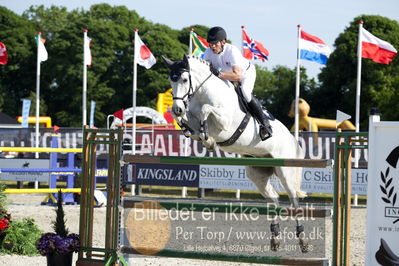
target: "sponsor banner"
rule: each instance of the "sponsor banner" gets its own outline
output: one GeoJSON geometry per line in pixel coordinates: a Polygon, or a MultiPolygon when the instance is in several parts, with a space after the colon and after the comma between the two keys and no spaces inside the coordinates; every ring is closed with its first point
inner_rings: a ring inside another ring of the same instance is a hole
{"type": "Polygon", "coordinates": [[[49,182],[50,173],[38,172],[2,172],[1,169],[5,168],[28,169],[39,169],[37,168],[50,169],[50,160],[46,159],[0,159],[0,181],[27,181],[31,182],[35,181],[44,182],[49,182]]]}
{"type": "MultiPolygon", "coordinates": [[[[257,190],[256,186],[251,181],[246,175],[245,167],[241,166],[205,165],[200,165],[200,173],[199,188],[229,189],[257,190]]],[[[301,189],[309,193],[316,193],[333,194],[333,172],[334,171],[322,168],[303,168],[303,175],[301,189]]],[[[352,194],[366,195],[367,191],[367,169],[352,169],[352,194]]],[[[279,180],[276,176],[272,176],[270,181],[274,188],[279,192],[286,192],[279,180]]]]}
{"type": "MultiPolygon", "coordinates": [[[[303,168],[303,177],[302,182],[301,189],[309,193],[314,193],[333,194],[334,190],[333,171],[323,168],[303,168]]],[[[352,169],[352,194],[365,195],[367,194],[367,169],[352,169]]]]}
{"type": "Polygon", "coordinates": [[[369,129],[369,140],[370,160],[368,172],[369,179],[368,186],[367,215],[367,220],[366,265],[399,265],[399,177],[399,122],[379,122],[379,117],[373,115],[370,120],[369,129]]]}
{"type": "Polygon", "coordinates": [[[233,166],[211,165],[200,165],[200,172],[199,187],[202,188],[227,189],[255,190],[257,189],[253,182],[247,178],[246,174],[245,167],[241,166],[233,166]]]}
{"type": "Polygon", "coordinates": [[[125,165],[124,170],[124,175],[125,184],[149,185],[170,186],[175,186],[198,187],[199,181],[199,165],[183,165],[161,164],[152,164],[139,163],[133,164],[125,165]]]}

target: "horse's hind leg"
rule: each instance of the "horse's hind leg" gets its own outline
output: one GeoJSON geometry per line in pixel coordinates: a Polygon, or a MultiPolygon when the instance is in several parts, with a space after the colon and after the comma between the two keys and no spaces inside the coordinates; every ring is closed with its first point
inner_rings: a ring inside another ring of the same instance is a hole
{"type": "MultiPolygon", "coordinates": [[[[276,167],[275,170],[276,175],[279,177],[281,182],[285,188],[288,194],[291,203],[291,207],[299,208],[298,194],[299,196],[303,193],[300,189],[298,184],[296,183],[301,176],[299,178],[297,174],[301,175],[301,171],[298,171],[298,169],[291,167],[290,168],[284,167],[276,167]]],[[[298,217],[295,218],[296,224],[296,235],[298,239],[301,250],[304,253],[308,252],[309,248],[309,243],[306,239],[306,236],[304,230],[304,225],[299,223],[298,217]]]]}
{"type": "Polygon", "coordinates": [[[309,241],[306,240],[306,238],[304,230],[304,225],[299,223],[299,221],[297,217],[296,220],[296,237],[297,237],[299,241],[299,245],[301,249],[302,253],[307,253],[309,250],[309,241]]]}
{"type": "Polygon", "coordinates": [[[278,205],[278,200],[279,196],[278,194],[270,183],[269,180],[270,177],[273,173],[273,168],[271,167],[265,167],[247,166],[246,169],[246,173],[248,177],[255,185],[263,197],[272,199],[276,206],[278,205]]]}
{"type": "MultiPolygon", "coordinates": [[[[269,167],[261,167],[247,166],[246,169],[248,178],[255,184],[260,192],[265,198],[269,198],[273,200],[275,208],[280,204],[278,202],[278,198],[279,196],[271,184],[269,179],[273,172],[273,168],[269,167]]],[[[278,215],[275,215],[271,224],[270,228],[272,236],[270,240],[271,251],[278,251],[280,247],[280,227],[278,221],[277,222],[278,215]]]]}
{"type": "Polygon", "coordinates": [[[297,193],[298,190],[296,186],[296,181],[297,183],[296,176],[297,172],[296,171],[293,167],[275,167],[275,173],[278,178],[279,178],[287,193],[290,200],[291,205],[296,208],[300,206],[299,205],[297,193]]]}

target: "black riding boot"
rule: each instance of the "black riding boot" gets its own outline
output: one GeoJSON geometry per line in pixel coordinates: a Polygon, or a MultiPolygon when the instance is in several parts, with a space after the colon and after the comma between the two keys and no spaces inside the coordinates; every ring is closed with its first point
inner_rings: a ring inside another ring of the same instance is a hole
{"type": "Polygon", "coordinates": [[[254,97],[252,97],[252,99],[248,104],[251,114],[255,117],[259,124],[259,134],[262,141],[266,140],[272,136],[272,129],[270,125],[267,117],[264,113],[262,109],[262,107],[259,101],[254,97]]]}

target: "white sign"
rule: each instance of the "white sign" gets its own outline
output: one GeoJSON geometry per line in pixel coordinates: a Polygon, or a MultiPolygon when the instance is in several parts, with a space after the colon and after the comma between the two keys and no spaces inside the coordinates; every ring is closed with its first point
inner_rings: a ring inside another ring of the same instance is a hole
{"type": "Polygon", "coordinates": [[[200,165],[200,172],[199,187],[202,188],[228,189],[254,190],[257,190],[256,186],[247,178],[245,171],[245,167],[241,166],[233,166],[211,165],[200,165]]]}
{"type": "MultiPolygon", "coordinates": [[[[200,165],[200,173],[199,188],[229,189],[252,190],[258,190],[252,182],[246,175],[245,167],[243,166],[206,165],[200,165]]],[[[306,192],[311,193],[316,193],[333,194],[333,171],[323,168],[303,168],[301,189],[306,192]]],[[[366,195],[367,191],[367,169],[352,169],[352,194],[366,195]]],[[[271,183],[277,192],[285,192],[285,190],[276,176],[272,176],[270,180],[271,183]]]]}
{"type": "Polygon", "coordinates": [[[369,161],[368,174],[369,178],[368,187],[367,212],[367,220],[366,265],[399,265],[399,163],[399,122],[379,122],[379,116],[372,116],[369,125],[369,161]]]}
{"type": "Polygon", "coordinates": [[[27,181],[31,182],[35,181],[44,182],[49,182],[50,172],[7,172],[1,170],[3,169],[8,168],[17,169],[36,169],[40,168],[49,169],[50,167],[50,159],[0,159],[0,181],[27,181]]]}

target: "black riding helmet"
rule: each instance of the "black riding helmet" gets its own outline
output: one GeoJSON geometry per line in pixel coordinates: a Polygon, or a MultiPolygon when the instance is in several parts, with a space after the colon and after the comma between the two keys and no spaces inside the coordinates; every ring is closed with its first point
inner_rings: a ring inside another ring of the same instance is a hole
{"type": "Polygon", "coordinates": [[[209,29],[207,38],[207,42],[213,44],[217,43],[219,41],[225,40],[227,39],[227,35],[225,30],[221,27],[217,26],[215,27],[211,27],[213,28],[209,29]]]}

